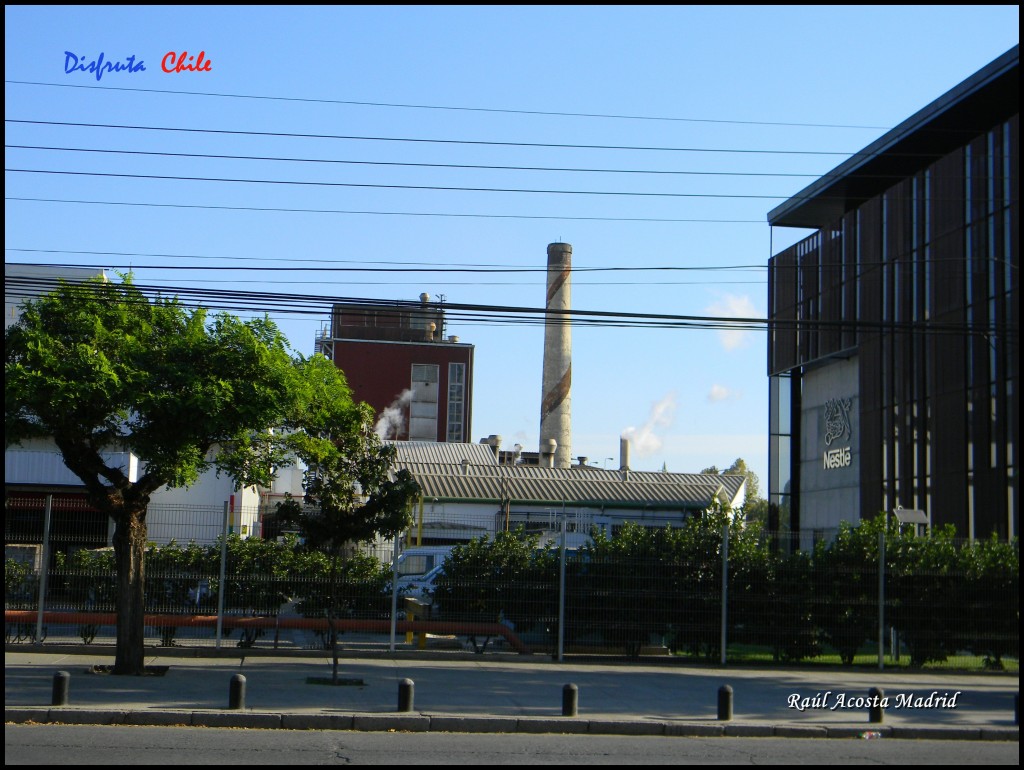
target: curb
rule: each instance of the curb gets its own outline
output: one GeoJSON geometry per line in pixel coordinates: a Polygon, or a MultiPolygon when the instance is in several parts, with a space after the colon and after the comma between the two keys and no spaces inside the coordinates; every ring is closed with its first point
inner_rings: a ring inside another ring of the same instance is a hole
{"type": "Polygon", "coordinates": [[[726,724],[670,722],[653,720],[603,720],[413,714],[288,714],[221,711],[131,711],[38,707],[5,708],[5,722],[17,724],[46,724],[226,727],[252,729],[328,730],[374,732],[388,731],[458,733],[589,734],[684,737],[760,737],[858,739],[866,732],[880,733],[879,738],[1019,742],[1019,727],[890,727],[810,726],[730,723],[726,724]]]}

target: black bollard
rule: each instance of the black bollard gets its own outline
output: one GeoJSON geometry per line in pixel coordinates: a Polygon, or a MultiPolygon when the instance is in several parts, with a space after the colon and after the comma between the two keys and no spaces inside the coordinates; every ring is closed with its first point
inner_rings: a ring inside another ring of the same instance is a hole
{"type": "Polygon", "coordinates": [[[578,686],[570,683],[563,686],[562,695],[562,716],[574,717],[578,715],[578,686]]]}
{"type": "Polygon", "coordinates": [[[882,723],[884,718],[882,702],[884,698],[884,691],[876,687],[869,690],[869,723],[882,723]]]}
{"type": "Polygon", "coordinates": [[[64,706],[68,705],[69,699],[70,673],[66,671],[59,671],[54,674],[52,690],[52,700],[51,705],[56,706],[64,706]]]}
{"type": "Polygon", "coordinates": [[[240,674],[234,674],[230,680],[229,693],[229,709],[240,710],[245,709],[246,689],[246,679],[244,675],[240,674]]]}
{"type": "Polygon", "coordinates": [[[400,681],[398,691],[398,712],[409,712],[413,711],[414,705],[414,681],[407,678],[400,681]]]}
{"type": "Polygon", "coordinates": [[[719,688],[718,693],[717,707],[718,713],[717,720],[724,721],[732,720],[733,715],[733,688],[728,685],[724,685],[719,688]]]}

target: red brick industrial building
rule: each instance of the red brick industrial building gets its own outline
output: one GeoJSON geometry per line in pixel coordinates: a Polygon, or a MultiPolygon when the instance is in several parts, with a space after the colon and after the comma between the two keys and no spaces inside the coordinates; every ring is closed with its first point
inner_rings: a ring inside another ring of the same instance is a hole
{"type": "Polygon", "coordinates": [[[343,370],[356,400],[370,404],[378,414],[378,432],[384,439],[448,442],[467,442],[471,440],[471,420],[474,346],[445,335],[444,303],[430,301],[429,295],[422,294],[419,302],[366,302],[334,305],[330,324],[317,339],[317,349],[343,370]]]}

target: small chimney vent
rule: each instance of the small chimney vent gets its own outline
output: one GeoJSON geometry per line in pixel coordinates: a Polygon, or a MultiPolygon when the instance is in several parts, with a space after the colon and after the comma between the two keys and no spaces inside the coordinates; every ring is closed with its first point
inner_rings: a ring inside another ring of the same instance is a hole
{"type": "Polygon", "coordinates": [[[556,439],[546,439],[541,442],[541,448],[540,467],[552,468],[555,467],[555,457],[558,445],[556,439]]]}

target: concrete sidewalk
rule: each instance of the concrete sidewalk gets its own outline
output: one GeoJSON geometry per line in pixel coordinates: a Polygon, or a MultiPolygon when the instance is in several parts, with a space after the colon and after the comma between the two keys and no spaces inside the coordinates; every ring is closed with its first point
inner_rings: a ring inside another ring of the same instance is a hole
{"type": "Polygon", "coordinates": [[[1014,714],[1020,679],[1011,675],[701,667],[664,663],[555,662],[538,656],[492,655],[471,658],[427,652],[380,656],[344,655],[338,672],[345,685],[332,686],[330,656],[323,652],[288,656],[240,651],[197,657],[154,648],[146,666],[168,668],[163,676],[123,677],[93,672],[93,667],[113,664],[111,650],[27,651],[23,646],[5,652],[5,721],[104,724],[162,724],[277,728],[481,732],[584,732],[613,734],[850,737],[876,732],[882,737],[1020,740],[1014,714]],[[870,723],[867,699],[872,687],[881,688],[888,701],[882,724],[870,723]],[[54,676],[59,670],[70,673],[68,706],[52,707],[54,676]],[[230,682],[236,673],[245,676],[244,709],[229,709],[230,682]],[[570,683],[578,688],[578,716],[562,716],[563,688],[570,683]],[[733,688],[733,718],[718,720],[719,687],[733,688]],[[399,712],[399,684],[407,678],[413,682],[413,710],[399,712]]]}

